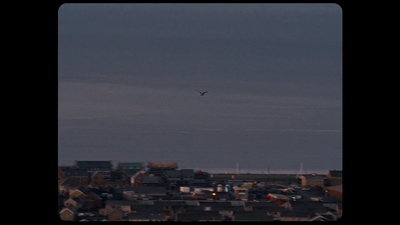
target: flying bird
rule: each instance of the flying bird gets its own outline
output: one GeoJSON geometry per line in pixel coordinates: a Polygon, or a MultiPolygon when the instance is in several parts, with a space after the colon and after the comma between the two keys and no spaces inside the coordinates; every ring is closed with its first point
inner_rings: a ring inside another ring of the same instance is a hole
{"type": "Polygon", "coordinates": [[[197,90],[196,91],[200,93],[200,96],[204,96],[205,93],[209,93],[207,92],[209,91],[201,92],[197,90]]]}

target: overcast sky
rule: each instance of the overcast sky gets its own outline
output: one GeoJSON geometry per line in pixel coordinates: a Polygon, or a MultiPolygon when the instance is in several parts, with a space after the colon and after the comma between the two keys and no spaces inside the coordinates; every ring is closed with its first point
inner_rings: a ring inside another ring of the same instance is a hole
{"type": "Polygon", "coordinates": [[[341,169],[342,163],[342,10],[337,4],[64,4],[58,10],[58,102],[59,134],[58,147],[59,163],[64,164],[75,160],[154,161],[177,161],[181,167],[234,168],[238,160],[242,168],[255,169],[269,167],[283,170],[298,169],[301,163],[311,170],[341,169]],[[209,91],[201,97],[195,90],[209,91]]]}

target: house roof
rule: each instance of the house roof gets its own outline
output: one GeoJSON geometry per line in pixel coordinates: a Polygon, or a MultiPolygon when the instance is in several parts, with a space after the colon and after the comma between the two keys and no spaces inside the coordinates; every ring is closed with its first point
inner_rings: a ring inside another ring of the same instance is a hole
{"type": "Polygon", "coordinates": [[[195,172],[194,176],[198,178],[205,178],[209,176],[209,174],[207,172],[203,171],[195,171],[195,172]]]}
{"type": "Polygon", "coordinates": [[[296,217],[307,218],[309,217],[309,213],[305,212],[299,212],[283,211],[285,212],[281,212],[281,217],[296,217]]]}
{"type": "Polygon", "coordinates": [[[90,176],[93,177],[99,175],[103,177],[104,177],[104,175],[98,171],[96,171],[90,176]]]}
{"type": "Polygon", "coordinates": [[[111,160],[109,161],[76,161],[76,166],[80,168],[112,168],[112,162],[111,160]]]}
{"type": "Polygon", "coordinates": [[[150,213],[132,213],[128,214],[128,219],[131,220],[161,220],[165,220],[165,214],[161,213],[152,213],[148,212],[150,213]]]}
{"type": "Polygon", "coordinates": [[[96,215],[95,216],[85,217],[87,216],[83,217],[78,216],[79,221],[109,221],[105,218],[107,218],[106,216],[96,215]],[[80,219],[80,218],[84,218],[85,219],[80,219]]]}
{"type": "Polygon", "coordinates": [[[257,202],[245,201],[244,204],[244,206],[262,206],[273,207],[277,206],[276,203],[277,202],[257,202]]]}
{"type": "Polygon", "coordinates": [[[64,203],[68,201],[68,202],[73,201],[77,203],[82,203],[82,200],[79,198],[68,198],[68,199],[64,201],[64,203]]]}
{"type": "Polygon", "coordinates": [[[184,206],[185,204],[185,202],[183,200],[179,201],[174,201],[176,200],[172,201],[171,200],[165,201],[156,201],[158,200],[154,201],[154,205],[169,206],[174,206],[178,205],[179,206],[184,206]]]}
{"type": "Polygon", "coordinates": [[[59,166],[59,168],[63,171],[70,170],[74,170],[79,169],[74,165],[70,165],[72,166],[59,166]]]}
{"type": "Polygon", "coordinates": [[[88,173],[87,170],[81,169],[78,169],[74,170],[68,170],[64,171],[66,177],[88,177],[88,173]]]}
{"type": "Polygon", "coordinates": [[[144,213],[151,213],[153,212],[158,213],[162,213],[166,210],[164,210],[164,206],[160,205],[131,205],[131,211],[133,212],[146,214],[144,213]]]}
{"type": "Polygon", "coordinates": [[[342,177],[342,170],[329,170],[330,176],[333,177],[342,177]]]}
{"type": "Polygon", "coordinates": [[[142,170],[140,169],[127,169],[129,170],[124,170],[124,172],[122,174],[123,177],[131,177],[137,173],[138,172],[142,170]]]}
{"type": "MultiPolygon", "coordinates": [[[[211,210],[214,211],[231,211],[235,212],[244,211],[244,207],[242,206],[230,206],[232,205],[226,206],[217,205],[215,206],[211,206],[211,210]]],[[[208,206],[203,206],[206,207],[208,206]]]]}
{"type": "Polygon", "coordinates": [[[68,176],[67,178],[61,179],[58,181],[58,185],[62,186],[67,185],[71,184],[70,183],[70,180],[68,176]]]}
{"type": "Polygon", "coordinates": [[[100,197],[100,196],[93,192],[89,192],[86,196],[85,198],[89,197],[87,196],[91,197],[89,196],[94,196],[96,199],[101,200],[103,199],[100,197]]]}
{"type": "Polygon", "coordinates": [[[204,178],[194,178],[193,183],[197,184],[208,183],[210,182],[206,179],[204,178]]]}
{"type": "Polygon", "coordinates": [[[241,212],[236,212],[233,214],[234,220],[235,221],[273,221],[273,217],[272,215],[268,215],[265,213],[259,212],[243,211],[241,212]]]}
{"type": "Polygon", "coordinates": [[[186,220],[189,221],[217,221],[222,220],[222,216],[218,212],[206,211],[202,211],[204,212],[185,213],[181,213],[176,215],[178,221],[186,220]]]}
{"type": "Polygon", "coordinates": [[[281,212],[286,211],[286,208],[282,206],[253,206],[253,211],[259,211],[276,212],[281,212]]]}
{"type": "Polygon", "coordinates": [[[143,170],[138,170],[140,171],[136,171],[132,176],[131,174],[131,178],[135,178],[140,175],[144,174],[148,173],[147,172],[143,170]]]}
{"type": "Polygon", "coordinates": [[[179,170],[167,170],[164,172],[165,176],[169,177],[167,176],[175,176],[180,177],[181,175],[181,171],[179,170]]]}
{"type": "Polygon", "coordinates": [[[161,177],[157,176],[144,176],[142,179],[142,183],[161,183],[162,179],[161,177]]]}
{"type": "Polygon", "coordinates": [[[324,189],[331,190],[339,192],[343,192],[342,189],[342,185],[334,185],[336,186],[324,187],[326,188],[324,189]]]}
{"type": "Polygon", "coordinates": [[[120,208],[117,207],[117,208],[112,209],[110,212],[110,213],[119,212],[120,212],[123,216],[125,212],[120,208]]]}
{"type": "Polygon", "coordinates": [[[199,201],[197,200],[184,200],[185,205],[195,206],[199,206],[199,201]]]}
{"type": "Polygon", "coordinates": [[[74,214],[78,213],[77,212],[77,207],[74,207],[76,206],[69,204],[71,205],[69,205],[61,210],[60,213],[60,215],[63,211],[68,210],[74,214]]]}
{"type": "Polygon", "coordinates": [[[203,207],[196,205],[188,205],[184,207],[186,210],[186,212],[200,212],[204,211],[204,207],[203,207]]]}
{"type": "Polygon", "coordinates": [[[194,177],[194,170],[192,169],[181,169],[181,172],[182,176],[190,176],[194,177]]]}
{"type": "Polygon", "coordinates": [[[70,197],[72,195],[74,195],[78,197],[84,197],[87,195],[83,192],[85,191],[79,188],[72,190],[71,189],[69,193],[70,197]]]}
{"type": "Polygon", "coordinates": [[[335,221],[335,217],[332,215],[316,215],[316,216],[310,219],[309,221],[335,221]]]}
{"type": "Polygon", "coordinates": [[[128,205],[132,205],[139,204],[137,200],[106,200],[105,203],[105,205],[115,206],[128,205]]]}
{"type": "Polygon", "coordinates": [[[150,213],[152,214],[148,215],[150,220],[164,220],[165,218],[165,214],[159,213],[150,213]]]}
{"type": "Polygon", "coordinates": [[[127,186],[124,191],[133,191],[134,193],[143,194],[166,194],[166,188],[164,187],[156,187],[138,186],[139,187],[127,186]]]}
{"type": "Polygon", "coordinates": [[[290,200],[290,198],[288,196],[280,194],[270,193],[267,195],[270,196],[272,198],[274,198],[282,200],[290,200]]]}
{"type": "Polygon", "coordinates": [[[200,206],[207,207],[209,206],[214,207],[216,206],[227,207],[231,206],[231,203],[227,201],[225,202],[199,202],[200,206]]]}
{"type": "Polygon", "coordinates": [[[291,204],[291,205],[293,212],[302,212],[309,213],[307,212],[316,213],[324,213],[329,211],[323,204],[322,202],[306,202],[300,203],[302,202],[297,202],[293,204],[291,204]]]}

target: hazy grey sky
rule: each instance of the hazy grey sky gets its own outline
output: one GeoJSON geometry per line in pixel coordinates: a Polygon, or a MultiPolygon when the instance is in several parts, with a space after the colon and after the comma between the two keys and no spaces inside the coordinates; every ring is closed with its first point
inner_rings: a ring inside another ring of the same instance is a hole
{"type": "Polygon", "coordinates": [[[301,162],[311,170],[339,169],[342,165],[342,10],[337,4],[64,4],[58,10],[58,73],[59,163],[69,163],[76,159],[88,160],[141,161],[173,160],[183,167],[234,168],[238,160],[242,168],[255,169],[269,167],[283,170],[298,169],[301,162]],[[209,91],[201,98],[195,90],[209,91]]]}

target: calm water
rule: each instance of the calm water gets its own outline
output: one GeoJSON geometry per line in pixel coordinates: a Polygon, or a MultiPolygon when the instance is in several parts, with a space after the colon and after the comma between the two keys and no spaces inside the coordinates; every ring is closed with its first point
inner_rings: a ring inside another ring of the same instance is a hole
{"type": "Polygon", "coordinates": [[[59,165],[68,165],[73,164],[75,160],[113,160],[114,167],[119,162],[142,162],[157,161],[176,161],[180,168],[202,169],[211,172],[236,172],[236,165],[238,161],[240,172],[265,173],[270,169],[270,173],[299,173],[301,163],[303,163],[303,173],[313,172],[318,173],[326,173],[327,169],[342,169],[342,132],[338,130],[274,130],[248,129],[241,130],[197,129],[185,130],[163,129],[143,129],[139,131],[126,129],[109,129],[99,131],[88,126],[68,139],[59,136],[59,143],[63,146],[68,146],[68,141],[73,140],[75,146],[64,147],[58,151],[59,165]]]}

